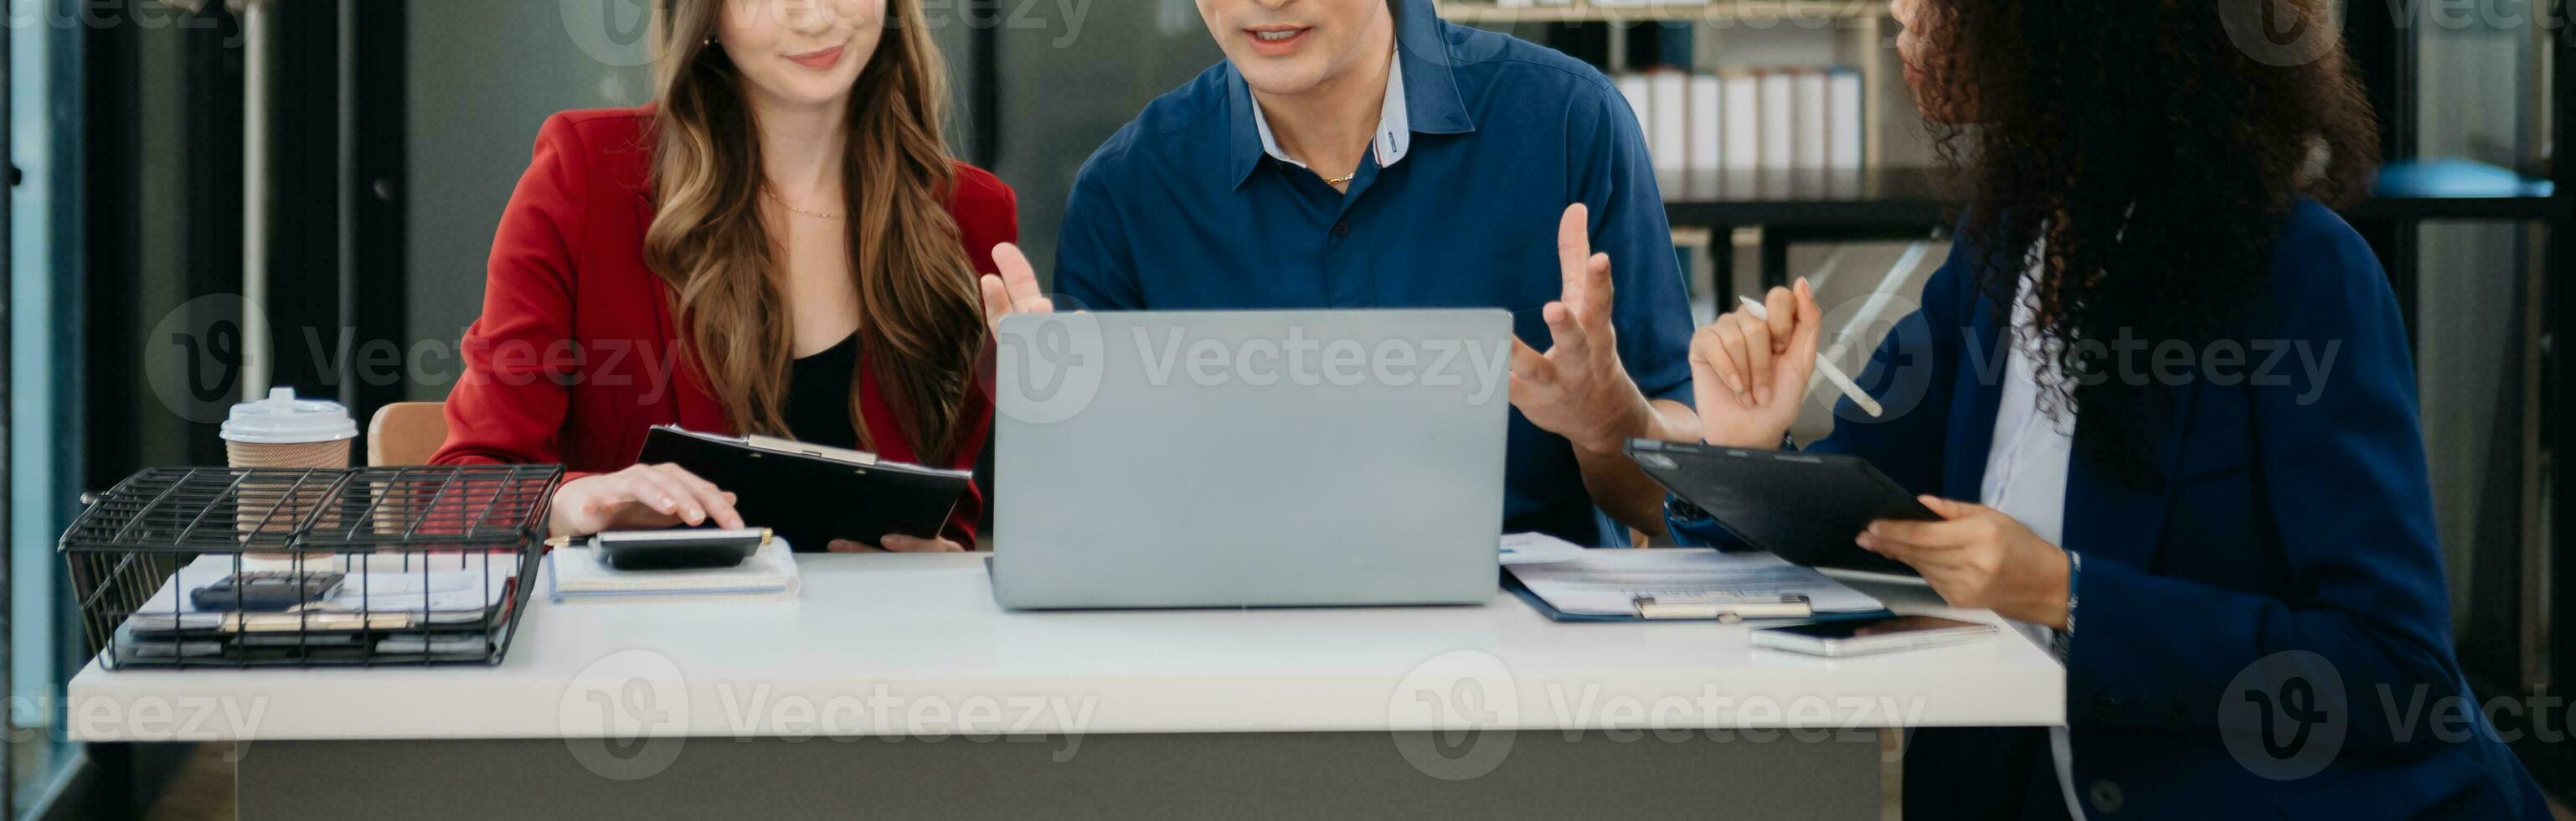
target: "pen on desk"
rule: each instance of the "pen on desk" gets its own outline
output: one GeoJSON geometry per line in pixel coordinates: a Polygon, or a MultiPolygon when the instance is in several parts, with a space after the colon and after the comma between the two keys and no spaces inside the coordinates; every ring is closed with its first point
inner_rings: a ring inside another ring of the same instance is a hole
{"type": "MultiPolygon", "coordinates": [[[[1883,416],[1883,410],[1880,404],[1820,353],[1815,364],[1820,373],[1873,418],[1883,416]]],[[[1762,302],[1757,301],[1748,296],[1738,296],[1748,314],[1755,319],[1768,321],[1767,309],[1762,302]]]]}

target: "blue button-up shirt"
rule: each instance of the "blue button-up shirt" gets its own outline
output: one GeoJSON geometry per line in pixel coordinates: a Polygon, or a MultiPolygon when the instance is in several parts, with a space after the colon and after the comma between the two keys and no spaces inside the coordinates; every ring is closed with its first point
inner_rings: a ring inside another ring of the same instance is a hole
{"type": "MultiPolygon", "coordinates": [[[[1624,98],[1598,70],[1547,48],[1438,19],[1429,0],[1393,0],[1407,144],[1398,163],[1368,151],[1346,193],[1265,152],[1249,88],[1230,63],[1221,63],[1152,103],[1084,163],[1070,197],[1055,270],[1063,307],[1116,310],[1501,307],[1514,312],[1515,334],[1543,351],[1552,343],[1539,309],[1563,292],[1554,238],[1562,212],[1573,202],[1588,205],[1593,248],[1612,256],[1619,353],[1632,378],[1648,397],[1691,401],[1686,345],[1693,326],[1670,231],[1640,128],[1624,98]]],[[[1510,424],[1504,527],[1511,531],[1543,531],[1583,544],[1615,544],[1587,494],[1571,444],[1532,425],[1515,410],[1510,424]]]]}

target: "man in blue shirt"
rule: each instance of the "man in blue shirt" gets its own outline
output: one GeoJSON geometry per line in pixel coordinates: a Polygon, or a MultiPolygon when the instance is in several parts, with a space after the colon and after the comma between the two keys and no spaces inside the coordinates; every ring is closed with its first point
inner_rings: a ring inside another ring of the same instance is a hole
{"type": "Polygon", "coordinates": [[[1692,326],[1663,207],[1636,118],[1608,79],[1589,66],[1536,44],[1440,21],[1430,0],[1197,0],[1227,60],[1157,100],[1099,149],[1078,174],[1059,242],[1056,289],[1076,307],[1098,310],[1498,307],[1513,310],[1515,323],[1505,526],[1597,545],[1624,542],[1603,526],[1595,508],[1647,533],[1662,533],[1661,491],[1620,453],[1627,438],[1696,439],[1686,347],[1692,326]]]}

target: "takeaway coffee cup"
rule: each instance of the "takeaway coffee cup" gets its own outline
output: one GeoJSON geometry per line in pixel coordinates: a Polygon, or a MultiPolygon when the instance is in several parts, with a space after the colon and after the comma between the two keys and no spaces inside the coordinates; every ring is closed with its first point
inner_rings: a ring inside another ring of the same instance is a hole
{"type": "MultiPolygon", "coordinates": [[[[296,399],[292,388],[274,388],[266,399],[234,405],[221,429],[230,468],[258,468],[326,470],[347,469],[357,429],[346,409],[336,402],[296,399]]],[[[237,526],[242,533],[286,535],[327,504],[332,478],[319,476],[298,480],[284,473],[278,478],[240,484],[238,492],[237,526]]]]}

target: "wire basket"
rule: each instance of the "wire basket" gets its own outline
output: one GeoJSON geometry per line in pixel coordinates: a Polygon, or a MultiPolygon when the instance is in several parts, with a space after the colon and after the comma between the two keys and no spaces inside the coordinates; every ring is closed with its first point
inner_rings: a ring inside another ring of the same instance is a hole
{"type": "Polygon", "coordinates": [[[527,604],[539,561],[549,502],[563,475],[559,466],[441,466],[316,470],[294,469],[162,468],[140,471],[92,501],[60,541],[91,649],[106,669],[501,663],[527,604]]]}

